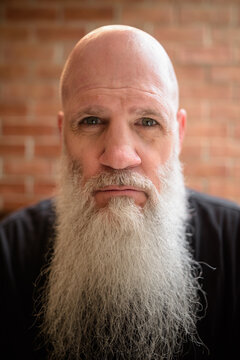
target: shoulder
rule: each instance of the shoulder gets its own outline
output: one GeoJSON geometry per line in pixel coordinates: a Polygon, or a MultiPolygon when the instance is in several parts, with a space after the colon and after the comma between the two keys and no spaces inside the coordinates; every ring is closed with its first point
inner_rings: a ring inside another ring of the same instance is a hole
{"type": "Polygon", "coordinates": [[[206,296],[207,304],[206,315],[199,324],[199,332],[204,342],[212,352],[217,351],[222,359],[221,353],[227,349],[231,349],[235,347],[238,334],[240,299],[239,295],[240,271],[240,264],[239,260],[240,252],[239,242],[240,238],[240,206],[234,202],[200,193],[192,190],[188,190],[189,211],[190,215],[188,233],[190,242],[192,246],[195,259],[200,263],[202,272],[200,281],[203,290],[206,296]]]}
{"type": "Polygon", "coordinates": [[[217,226],[234,224],[240,226],[240,207],[237,203],[218,197],[211,196],[203,193],[197,192],[193,190],[188,189],[187,192],[188,196],[189,210],[190,216],[194,219],[198,219],[198,221],[203,222],[210,225],[211,224],[217,226]]]}
{"type": "Polygon", "coordinates": [[[40,218],[42,219],[47,217],[53,215],[54,201],[54,199],[46,199],[42,201],[40,201],[40,202],[21,209],[16,211],[4,218],[0,221],[0,226],[2,227],[9,226],[15,222],[20,221],[24,221],[32,219],[33,222],[35,218],[40,218]]]}
{"type": "Polygon", "coordinates": [[[12,269],[17,276],[23,272],[27,273],[35,267],[37,268],[49,245],[49,241],[53,238],[55,218],[54,201],[53,199],[47,199],[36,204],[17,211],[8,216],[0,222],[0,257],[1,267],[5,267],[5,269],[12,269]]]}
{"type": "Polygon", "coordinates": [[[0,231],[8,232],[33,231],[37,232],[39,230],[49,226],[53,223],[55,215],[54,208],[54,199],[47,199],[38,203],[24,208],[20,210],[14,212],[0,221],[0,231]]]}
{"type": "Polygon", "coordinates": [[[235,264],[236,256],[239,256],[240,221],[240,206],[237,204],[231,201],[190,190],[188,190],[189,216],[189,230],[197,258],[212,259],[212,264],[224,259],[228,263],[232,259],[235,264]]]}
{"type": "Polygon", "coordinates": [[[240,205],[232,201],[228,200],[218,197],[213,196],[190,189],[187,189],[187,193],[189,201],[192,205],[203,209],[205,208],[210,210],[211,209],[215,209],[219,211],[229,211],[238,214],[240,213],[240,205]]]}

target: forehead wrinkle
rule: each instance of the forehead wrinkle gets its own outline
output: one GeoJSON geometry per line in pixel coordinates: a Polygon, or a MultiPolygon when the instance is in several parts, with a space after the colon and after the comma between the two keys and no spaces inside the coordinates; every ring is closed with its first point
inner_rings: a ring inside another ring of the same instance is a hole
{"type": "MultiPolygon", "coordinates": [[[[120,90],[135,90],[150,96],[159,97],[163,98],[165,93],[166,89],[153,86],[153,84],[151,84],[151,86],[156,88],[156,90],[148,90],[130,86],[115,87],[93,86],[83,86],[77,87],[74,91],[72,87],[71,90],[71,96],[66,96],[65,99],[65,105],[67,104],[69,100],[72,102],[76,101],[79,102],[81,98],[85,99],[84,98],[87,94],[84,93],[90,93],[90,94],[97,90],[109,90],[114,92],[120,90]]],[[[96,95],[104,95],[106,94],[104,93],[100,93],[96,95]]],[[[127,96],[129,96],[128,93],[127,96]]],[[[135,94],[132,95],[135,96],[135,94]]]]}
{"type": "MultiPolygon", "coordinates": [[[[169,107],[169,97],[167,97],[165,93],[165,89],[163,89],[157,88],[156,91],[145,90],[143,89],[132,87],[133,86],[115,87],[92,86],[90,87],[78,87],[71,96],[69,100],[70,100],[70,105],[74,102],[81,103],[81,98],[84,102],[84,98],[93,93],[95,97],[94,91],[99,90],[109,90],[115,92],[123,90],[128,90],[139,91],[140,93],[144,93],[149,96],[154,98],[158,103],[158,106],[162,107],[168,115],[168,111],[166,109],[170,108],[169,107]]],[[[127,98],[132,97],[136,97],[136,93],[132,93],[128,94],[120,94],[120,97],[127,96],[127,98]]],[[[97,93],[96,96],[100,96],[111,95],[107,93],[102,92],[104,93],[97,93]]],[[[96,106],[104,108],[104,106],[98,105],[94,105],[96,106]]]]}
{"type": "MultiPolygon", "coordinates": [[[[79,91],[88,91],[101,90],[101,89],[106,90],[122,90],[126,89],[126,90],[130,89],[135,90],[142,92],[151,94],[152,95],[159,96],[159,94],[160,88],[155,86],[154,87],[152,83],[151,86],[156,88],[156,91],[152,90],[148,90],[135,87],[131,86],[121,86],[117,87],[105,86],[93,86],[95,85],[89,86],[79,86],[75,91],[77,96],[79,91]]],[[[72,95],[71,96],[72,98],[72,95]]]]}

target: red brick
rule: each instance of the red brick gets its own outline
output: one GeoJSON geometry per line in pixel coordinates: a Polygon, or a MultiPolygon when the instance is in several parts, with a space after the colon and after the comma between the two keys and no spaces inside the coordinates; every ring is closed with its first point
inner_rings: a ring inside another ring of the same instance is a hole
{"type": "Polygon", "coordinates": [[[199,177],[206,177],[207,179],[210,177],[225,177],[228,175],[229,171],[228,167],[224,164],[201,163],[197,163],[193,164],[193,162],[190,167],[186,167],[186,171],[185,171],[187,176],[189,175],[199,177]]]}
{"type": "Polygon", "coordinates": [[[5,84],[5,85],[2,91],[2,98],[7,101],[11,101],[10,100],[15,98],[19,100],[28,99],[36,99],[37,101],[47,99],[49,100],[52,99],[54,100],[58,95],[58,91],[57,86],[55,86],[48,84],[41,85],[36,83],[37,84],[18,82],[14,82],[16,83],[11,83],[5,84]]]}
{"type": "Polygon", "coordinates": [[[200,100],[190,99],[182,98],[181,93],[181,86],[180,89],[180,108],[184,108],[185,109],[187,113],[187,125],[188,123],[188,122],[192,122],[195,120],[199,121],[200,120],[205,118],[205,108],[203,102],[199,101],[200,100]]]}
{"type": "Polygon", "coordinates": [[[21,183],[17,182],[15,183],[7,181],[1,180],[0,183],[0,193],[3,194],[23,194],[25,191],[25,186],[23,182],[21,183]]]}
{"type": "Polygon", "coordinates": [[[31,195],[24,195],[26,196],[19,194],[21,195],[12,194],[14,195],[8,195],[2,196],[3,200],[4,208],[4,213],[10,213],[14,211],[36,203],[45,197],[43,196],[31,195]]]}
{"type": "Polygon", "coordinates": [[[234,57],[234,61],[239,64],[240,62],[240,46],[236,47],[235,48],[234,57]]]}
{"type": "Polygon", "coordinates": [[[240,124],[238,124],[235,126],[234,133],[234,137],[239,140],[240,138],[240,124]]]}
{"type": "Polygon", "coordinates": [[[140,6],[133,5],[131,4],[132,5],[127,5],[123,8],[122,13],[122,20],[124,23],[139,22],[151,22],[163,24],[171,24],[173,21],[173,7],[160,6],[153,4],[155,5],[145,5],[140,7],[140,6]]]}
{"type": "Polygon", "coordinates": [[[51,170],[51,166],[50,163],[45,161],[46,160],[35,159],[30,161],[24,160],[19,160],[17,161],[10,159],[8,161],[4,163],[3,170],[6,175],[21,175],[23,176],[30,175],[34,176],[39,175],[46,175],[50,174],[51,170]]]}
{"type": "Polygon", "coordinates": [[[25,27],[13,27],[9,25],[0,25],[0,37],[1,41],[26,41],[30,36],[30,30],[25,27]]]}
{"type": "MultiPolygon", "coordinates": [[[[120,3],[126,4],[124,3],[129,3],[129,0],[104,0],[104,4],[111,4],[112,6],[113,2],[115,4],[120,3]]],[[[66,3],[66,0],[36,0],[37,2],[44,3],[50,3],[48,2],[55,3],[55,2],[59,3],[59,2],[63,4],[66,3]]],[[[71,0],[71,3],[79,5],[79,3],[82,3],[88,5],[89,1],[90,0],[71,0]]],[[[141,3],[147,1],[145,0],[131,0],[132,3],[141,3]]],[[[161,2],[165,3],[168,2],[175,2],[175,0],[161,0],[161,2]]],[[[100,0],[93,0],[93,4],[100,4],[98,3],[102,1],[100,0]]],[[[160,1],[159,0],[152,0],[153,3],[156,2],[160,1]]],[[[200,0],[196,0],[198,1],[200,0]]]]}
{"type": "Polygon", "coordinates": [[[45,64],[36,64],[36,66],[34,70],[34,77],[35,77],[40,80],[59,80],[63,68],[62,64],[61,66],[55,64],[53,65],[47,63],[45,64]]]}
{"type": "MultiPolygon", "coordinates": [[[[13,5],[19,3],[19,1],[17,0],[1,0],[1,4],[6,5],[4,6],[11,4],[13,5]]],[[[30,2],[33,0],[21,0],[21,3],[25,5],[28,5],[26,4],[30,2]]]]}
{"type": "MultiPolygon", "coordinates": [[[[68,0],[35,0],[35,1],[40,3],[41,4],[47,4],[52,3],[50,4],[58,3],[61,5],[59,6],[65,5],[66,1],[68,2],[68,0]]],[[[86,4],[90,1],[88,0],[71,0],[71,3],[78,5],[79,3],[83,3],[86,4]]],[[[116,0],[111,0],[114,1],[116,0]]],[[[104,0],[106,1],[108,0],[104,0]]]]}
{"type": "Polygon", "coordinates": [[[57,8],[45,7],[32,7],[28,4],[27,6],[11,6],[6,9],[6,18],[7,20],[20,21],[28,21],[45,20],[43,21],[49,20],[53,20],[57,19],[58,13],[56,9],[57,8]]]}
{"type": "Polygon", "coordinates": [[[237,101],[239,101],[240,97],[240,86],[235,86],[233,89],[233,99],[237,101]]]}
{"type": "Polygon", "coordinates": [[[65,26],[45,27],[37,28],[36,31],[36,36],[38,40],[43,41],[61,41],[72,40],[70,41],[76,40],[80,40],[86,33],[83,27],[68,27],[64,25],[65,26]]]}
{"type": "Polygon", "coordinates": [[[185,84],[181,86],[181,98],[185,98],[206,99],[210,100],[215,99],[222,99],[227,100],[225,99],[230,99],[232,94],[230,84],[224,85],[221,84],[217,85],[205,83],[196,83],[198,82],[190,84],[191,83],[185,84]]]}
{"type": "Polygon", "coordinates": [[[179,45],[179,43],[184,44],[197,44],[195,43],[202,44],[203,42],[204,32],[202,27],[194,27],[196,28],[188,27],[170,27],[156,26],[154,30],[153,34],[160,43],[168,43],[166,44],[173,43],[179,45]]]}
{"type": "Polygon", "coordinates": [[[240,143],[237,143],[233,141],[229,142],[225,141],[220,141],[213,144],[211,144],[209,148],[209,155],[215,158],[223,158],[240,159],[240,143]]]}
{"type": "Polygon", "coordinates": [[[211,79],[215,81],[222,82],[236,82],[240,83],[240,66],[221,66],[223,67],[218,66],[211,69],[211,79]]]}
{"type": "Polygon", "coordinates": [[[223,120],[227,122],[233,120],[239,120],[240,108],[240,103],[238,102],[230,102],[224,101],[226,102],[220,102],[214,103],[213,101],[210,105],[210,118],[215,121],[218,120],[223,120]]]}
{"type": "Polygon", "coordinates": [[[8,65],[10,64],[0,64],[0,76],[1,80],[5,80],[26,79],[27,75],[28,75],[28,71],[27,67],[23,65],[14,64],[8,65]]]}
{"type": "Polygon", "coordinates": [[[42,101],[38,101],[33,110],[36,116],[57,116],[58,113],[61,108],[59,101],[52,102],[42,101]]]}
{"type": "Polygon", "coordinates": [[[225,28],[226,27],[222,28],[211,29],[211,33],[212,41],[214,44],[221,44],[226,45],[233,44],[237,43],[238,45],[240,42],[240,28],[238,27],[231,27],[225,28]]]}
{"type": "Polygon", "coordinates": [[[46,60],[50,61],[53,60],[54,50],[53,46],[49,46],[36,44],[26,44],[28,43],[20,44],[19,43],[13,44],[12,43],[7,46],[6,45],[3,51],[3,55],[5,59],[5,61],[16,61],[16,58],[18,62],[23,61],[35,61],[46,60]]]}
{"type": "Polygon", "coordinates": [[[203,82],[206,78],[206,69],[203,67],[195,65],[190,66],[186,65],[176,65],[175,68],[176,75],[181,86],[182,81],[183,83],[188,82],[194,82],[199,81],[203,82]]]}
{"type": "Polygon", "coordinates": [[[193,144],[192,142],[190,143],[186,141],[184,141],[183,146],[181,153],[181,160],[184,162],[188,161],[187,162],[199,160],[203,157],[202,156],[203,147],[199,145],[200,139],[196,144],[196,140],[193,144]]]}
{"type": "Polygon", "coordinates": [[[191,121],[188,126],[188,135],[191,139],[191,137],[195,137],[199,138],[204,137],[208,138],[209,137],[226,137],[228,132],[228,128],[227,124],[214,124],[206,122],[191,123],[191,121]]]}
{"type": "Polygon", "coordinates": [[[84,21],[101,20],[101,21],[106,20],[113,20],[113,8],[111,7],[103,7],[96,6],[92,7],[65,7],[63,11],[65,21],[66,20],[80,20],[84,21]]]}
{"type": "Polygon", "coordinates": [[[200,179],[192,176],[186,176],[185,179],[185,183],[188,187],[197,191],[204,192],[206,191],[206,186],[205,182],[201,177],[200,179]]]}
{"type": "Polygon", "coordinates": [[[236,178],[238,182],[240,179],[240,165],[238,164],[233,167],[231,175],[234,177],[232,178],[236,178]]]}
{"type": "Polygon", "coordinates": [[[200,24],[205,23],[209,26],[210,25],[229,25],[231,20],[231,6],[212,7],[190,6],[183,5],[180,9],[180,16],[179,14],[180,23],[185,25],[187,24],[191,24],[195,26],[198,22],[200,24]]]}
{"type": "MultiPolygon", "coordinates": [[[[220,4],[224,4],[225,5],[226,4],[226,0],[211,0],[212,3],[215,7],[216,5],[219,6],[220,4]]],[[[230,0],[229,3],[235,4],[239,5],[239,0],[230,0]]],[[[191,0],[193,1],[195,0],[191,0]]],[[[202,0],[204,1],[206,0],[202,0]]]]}
{"type": "Polygon", "coordinates": [[[23,156],[25,151],[25,147],[24,144],[20,145],[12,144],[2,144],[2,140],[1,142],[0,147],[0,155],[11,156],[23,156]]]}
{"type": "Polygon", "coordinates": [[[22,116],[27,114],[27,107],[25,103],[0,103],[0,116],[22,116]]]}
{"type": "Polygon", "coordinates": [[[35,182],[34,187],[34,193],[38,195],[52,196],[56,194],[56,183],[54,182],[35,182]]]}
{"type": "Polygon", "coordinates": [[[226,65],[231,64],[232,58],[232,51],[230,46],[214,46],[210,47],[192,46],[184,47],[179,49],[178,56],[178,60],[180,63],[187,64],[212,65],[226,65]]]}
{"type": "Polygon", "coordinates": [[[240,192],[239,183],[229,180],[229,181],[218,179],[219,180],[212,179],[209,184],[208,188],[208,192],[213,195],[220,196],[229,199],[233,200],[235,202],[239,202],[240,204],[240,192]]]}
{"type": "Polygon", "coordinates": [[[3,135],[26,136],[38,136],[55,135],[57,132],[57,128],[55,124],[50,124],[28,123],[21,121],[15,120],[17,121],[11,121],[3,120],[2,131],[3,135]]]}
{"type": "Polygon", "coordinates": [[[55,158],[59,156],[60,154],[60,144],[45,144],[43,145],[35,145],[35,156],[38,157],[51,157],[55,158]]]}

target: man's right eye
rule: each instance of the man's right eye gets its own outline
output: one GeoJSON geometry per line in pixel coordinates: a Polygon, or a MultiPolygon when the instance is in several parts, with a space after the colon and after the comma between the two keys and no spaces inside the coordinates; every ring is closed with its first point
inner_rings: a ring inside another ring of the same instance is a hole
{"type": "Polygon", "coordinates": [[[79,122],[80,125],[97,125],[101,124],[101,120],[97,117],[93,116],[89,116],[87,117],[86,117],[79,122]]]}

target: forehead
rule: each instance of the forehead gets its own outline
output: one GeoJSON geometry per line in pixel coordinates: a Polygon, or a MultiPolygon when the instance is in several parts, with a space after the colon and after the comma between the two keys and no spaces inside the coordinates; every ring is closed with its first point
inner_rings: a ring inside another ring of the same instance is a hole
{"type": "Polygon", "coordinates": [[[68,102],[70,105],[74,105],[76,103],[80,105],[87,105],[92,102],[101,103],[105,101],[112,100],[113,104],[119,103],[123,105],[127,103],[132,103],[140,101],[144,103],[149,103],[161,105],[161,103],[164,103],[168,98],[166,93],[160,89],[156,89],[158,90],[154,92],[152,86],[149,90],[138,87],[125,86],[119,87],[99,86],[85,87],[79,86],[81,87],[71,88],[71,97],[69,97],[68,102]]]}
{"type": "Polygon", "coordinates": [[[88,41],[74,51],[66,67],[65,75],[62,82],[64,99],[73,96],[73,93],[82,89],[103,88],[115,89],[126,88],[132,88],[151,93],[165,92],[166,96],[176,98],[177,94],[176,83],[169,58],[154,42],[154,47],[149,41],[135,41],[136,39],[115,36],[114,38],[88,41]]]}
{"type": "Polygon", "coordinates": [[[166,83],[161,77],[156,77],[146,72],[140,76],[134,76],[128,71],[128,76],[124,73],[117,72],[116,76],[110,71],[106,72],[103,77],[103,72],[96,72],[94,77],[92,72],[88,77],[86,73],[82,74],[82,71],[77,70],[68,87],[68,93],[65,98],[64,105],[64,111],[74,111],[80,107],[91,105],[99,105],[104,104],[110,108],[121,109],[129,107],[140,106],[155,109],[163,109],[165,112],[172,113],[176,112],[176,94],[170,83],[166,83]]]}
{"type": "Polygon", "coordinates": [[[100,88],[83,89],[81,87],[69,100],[66,105],[65,114],[70,119],[76,116],[85,115],[94,115],[102,117],[120,117],[125,114],[129,116],[156,116],[160,117],[168,122],[174,118],[174,108],[172,103],[162,92],[155,93],[132,88],[121,88],[115,89],[98,87],[100,88]]]}

